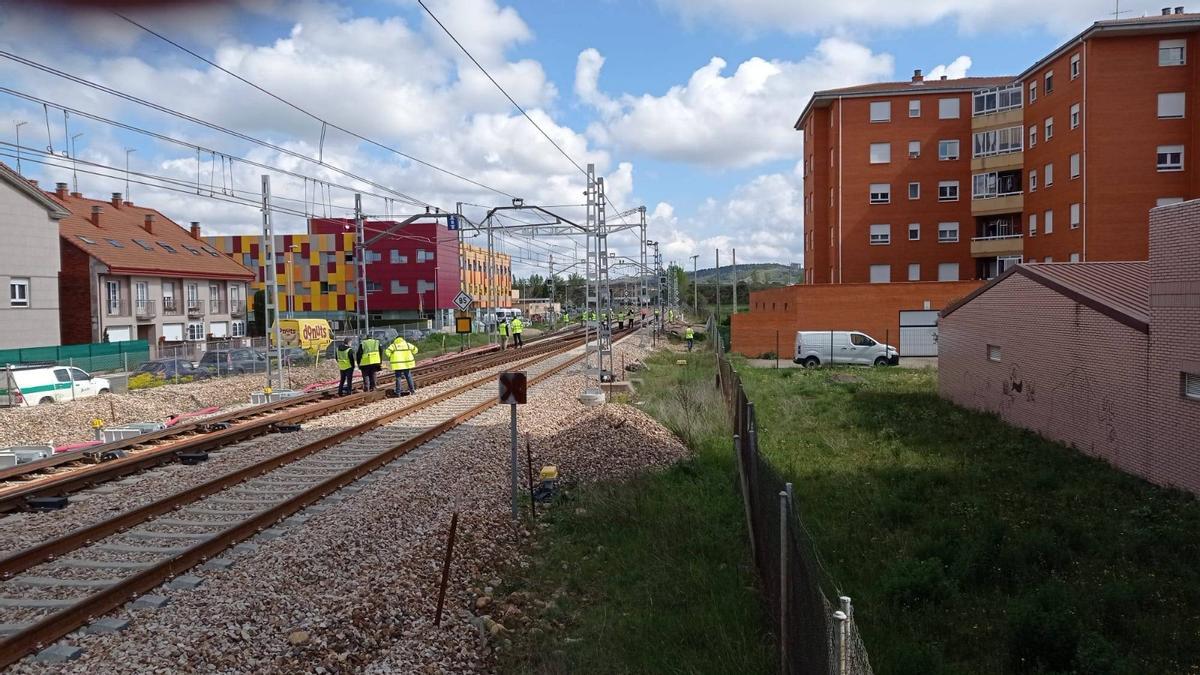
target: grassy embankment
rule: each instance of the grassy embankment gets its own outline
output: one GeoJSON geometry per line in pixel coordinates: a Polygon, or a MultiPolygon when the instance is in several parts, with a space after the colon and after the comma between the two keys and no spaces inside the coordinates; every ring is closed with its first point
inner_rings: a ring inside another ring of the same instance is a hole
{"type": "Polygon", "coordinates": [[[1200,673],[1200,501],[1176,491],[1158,488],[1033,434],[1007,426],[996,417],[960,409],[936,397],[936,372],[887,369],[758,370],[745,367],[739,369],[757,410],[763,451],[795,487],[797,506],[817,542],[827,567],[854,601],[860,629],[876,673],[903,674],[1026,672],[1087,673],[1200,673]]]}
{"type": "Polygon", "coordinates": [[[639,395],[645,410],[671,428],[693,449],[694,457],[670,468],[622,482],[581,485],[567,491],[560,502],[539,516],[549,526],[539,533],[532,565],[512,571],[520,579],[503,590],[528,592],[533,598],[554,599],[550,607],[534,613],[536,631],[517,631],[515,647],[500,656],[502,673],[773,673],[774,651],[767,630],[766,615],[755,589],[723,402],[714,389],[711,355],[691,359],[688,366],[675,366],[676,353],[649,358],[639,395]]]}

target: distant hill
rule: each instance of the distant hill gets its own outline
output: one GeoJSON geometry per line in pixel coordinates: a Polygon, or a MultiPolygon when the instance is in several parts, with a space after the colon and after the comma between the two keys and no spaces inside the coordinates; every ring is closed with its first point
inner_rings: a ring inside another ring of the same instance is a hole
{"type": "MultiPolygon", "coordinates": [[[[793,283],[800,283],[803,278],[803,267],[798,264],[788,265],[776,263],[759,263],[757,264],[739,264],[736,269],[738,281],[764,285],[773,285],[793,283]]],[[[733,265],[723,265],[719,268],[698,269],[695,275],[699,284],[712,283],[719,274],[720,283],[731,283],[733,279],[733,265]]],[[[693,275],[691,270],[685,269],[686,275],[690,281],[693,275]]]]}

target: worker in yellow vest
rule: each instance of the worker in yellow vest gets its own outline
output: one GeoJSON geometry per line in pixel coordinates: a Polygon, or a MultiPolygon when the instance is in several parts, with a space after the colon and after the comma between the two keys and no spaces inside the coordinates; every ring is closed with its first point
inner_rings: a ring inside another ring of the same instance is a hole
{"type": "Polygon", "coordinates": [[[408,342],[401,336],[397,336],[384,352],[388,358],[395,377],[395,391],[397,396],[405,396],[415,392],[415,385],[411,371],[415,366],[415,355],[420,351],[416,345],[408,342]],[[400,384],[402,379],[407,383],[408,391],[402,393],[400,384]]]}
{"type": "Polygon", "coordinates": [[[694,341],[694,333],[693,328],[689,326],[685,330],[684,337],[687,343],[687,348],[690,353],[693,349],[694,341]]]}
{"type": "Polygon", "coordinates": [[[376,387],[375,381],[376,375],[381,367],[381,353],[379,341],[375,337],[368,336],[361,341],[357,354],[357,361],[362,374],[365,391],[373,391],[376,387]]]}
{"type": "Polygon", "coordinates": [[[513,318],[511,327],[515,348],[521,348],[523,344],[522,340],[523,322],[519,316],[513,318]]]}
{"type": "Polygon", "coordinates": [[[497,329],[500,342],[500,349],[502,350],[506,349],[509,330],[509,326],[507,320],[501,320],[498,324],[497,329]]]}
{"type": "Polygon", "coordinates": [[[338,390],[338,395],[341,396],[349,395],[353,389],[353,377],[355,365],[355,355],[351,348],[350,339],[347,337],[342,339],[335,352],[337,364],[340,372],[340,380],[338,390]]]}

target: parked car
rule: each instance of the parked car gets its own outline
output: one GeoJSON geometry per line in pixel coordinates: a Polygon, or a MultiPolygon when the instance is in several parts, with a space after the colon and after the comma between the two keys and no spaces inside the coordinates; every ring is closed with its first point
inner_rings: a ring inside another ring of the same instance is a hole
{"type": "Polygon", "coordinates": [[[886,365],[898,365],[899,353],[895,347],[881,343],[864,333],[853,331],[798,331],[795,338],[794,362],[811,368],[826,364],[869,365],[881,366],[886,365]]]}
{"type": "MultiPolygon", "coordinates": [[[[284,365],[298,366],[309,365],[315,363],[315,357],[305,349],[298,347],[289,347],[285,346],[281,350],[284,365]]],[[[274,349],[260,351],[266,356],[270,358],[273,362],[279,360],[278,352],[274,349]]]]}
{"type": "Polygon", "coordinates": [[[112,389],[109,380],[93,376],[79,368],[49,364],[27,365],[10,365],[0,371],[0,406],[28,406],[66,401],[109,393],[112,389]]]}
{"type": "Polygon", "coordinates": [[[264,355],[252,349],[246,348],[236,348],[234,349],[216,349],[205,352],[199,362],[199,367],[217,375],[265,372],[268,362],[264,355]]]}
{"type": "Polygon", "coordinates": [[[428,334],[426,332],[418,329],[405,329],[399,333],[408,341],[418,341],[425,338],[428,334]]]}
{"type": "Polygon", "coordinates": [[[144,362],[135,370],[133,374],[149,373],[161,379],[172,379],[188,377],[195,379],[205,379],[211,376],[207,370],[194,366],[190,361],[172,358],[157,359],[144,362]]]}

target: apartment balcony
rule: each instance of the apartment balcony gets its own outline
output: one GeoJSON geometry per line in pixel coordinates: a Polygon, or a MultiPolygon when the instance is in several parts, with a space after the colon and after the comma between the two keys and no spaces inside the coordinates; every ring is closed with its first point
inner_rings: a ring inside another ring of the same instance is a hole
{"type": "Polygon", "coordinates": [[[138,321],[152,321],[157,315],[155,300],[136,300],[134,303],[135,316],[138,321]]]}
{"type": "Polygon", "coordinates": [[[246,310],[245,303],[236,300],[234,301],[230,301],[229,306],[229,312],[232,318],[244,318],[246,315],[246,310]]]}
{"type": "Polygon", "coordinates": [[[979,172],[1003,171],[1008,170],[1019,170],[1023,168],[1023,160],[1024,154],[1022,150],[1015,152],[1009,152],[981,157],[973,157],[971,164],[971,169],[972,173],[979,172]]]}
{"type": "Polygon", "coordinates": [[[202,319],[205,315],[205,304],[201,301],[188,301],[186,309],[188,318],[191,319],[202,319]]]}
{"type": "Polygon", "coordinates": [[[1015,192],[1017,193],[1001,194],[994,197],[972,199],[971,210],[973,216],[981,216],[1011,213],[1018,213],[1023,211],[1023,192],[1015,192]]]}
{"type": "Polygon", "coordinates": [[[1011,256],[1023,256],[1023,233],[971,238],[971,255],[975,258],[981,258],[1011,256]]]}
{"type": "Polygon", "coordinates": [[[209,315],[221,315],[225,314],[225,307],[223,301],[216,299],[209,300],[209,315]]]}
{"type": "Polygon", "coordinates": [[[972,116],[972,131],[978,131],[988,129],[994,127],[1001,127],[1023,125],[1024,121],[1023,117],[1024,113],[1022,107],[1016,107],[1011,109],[998,112],[972,116]]]}
{"type": "Polygon", "coordinates": [[[179,315],[181,311],[181,304],[173,297],[164,297],[162,301],[162,310],[164,315],[179,315]]]}
{"type": "Polygon", "coordinates": [[[129,305],[124,299],[116,300],[110,298],[105,301],[105,315],[109,317],[125,317],[129,316],[129,305]]]}

